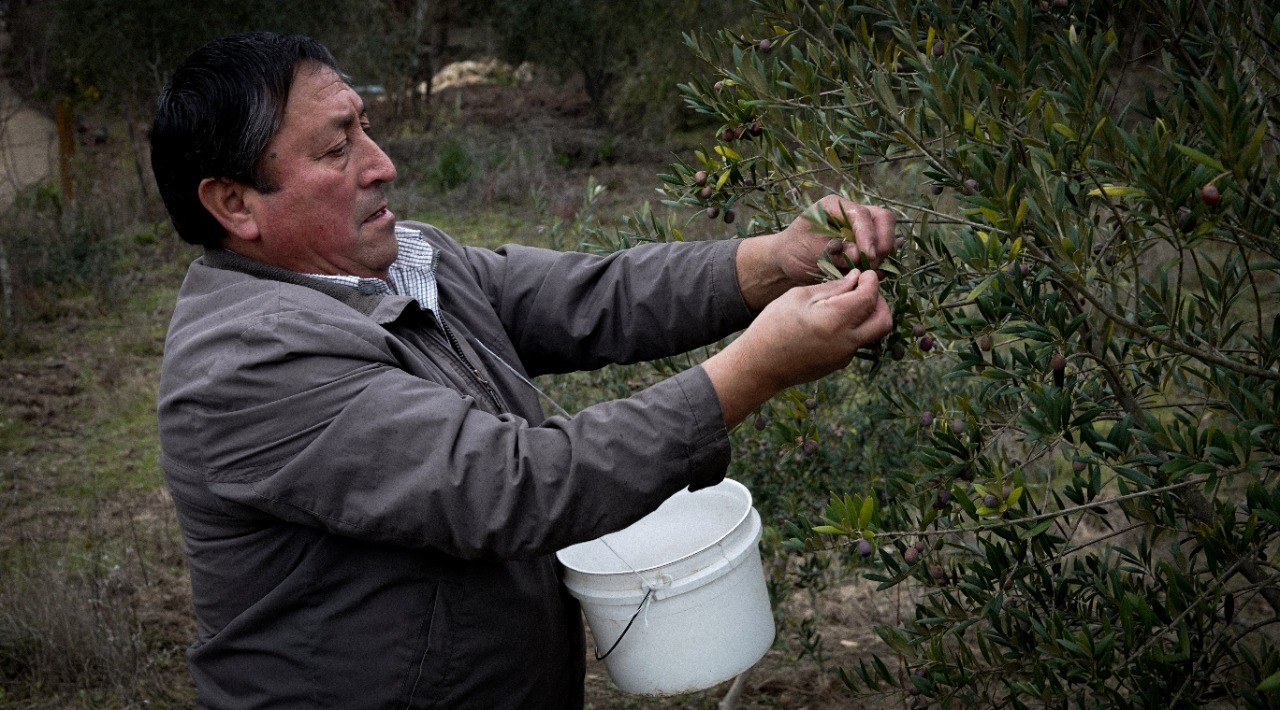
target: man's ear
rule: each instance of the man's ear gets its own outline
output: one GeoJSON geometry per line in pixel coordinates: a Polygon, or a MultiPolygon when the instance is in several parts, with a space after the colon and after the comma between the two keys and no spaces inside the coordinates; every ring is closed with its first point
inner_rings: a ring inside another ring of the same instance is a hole
{"type": "Polygon", "coordinates": [[[204,178],[198,188],[198,195],[202,204],[222,225],[229,238],[250,241],[260,239],[260,231],[249,205],[248,194],[253,188],[245,184],[224,178],[204,178]]]}

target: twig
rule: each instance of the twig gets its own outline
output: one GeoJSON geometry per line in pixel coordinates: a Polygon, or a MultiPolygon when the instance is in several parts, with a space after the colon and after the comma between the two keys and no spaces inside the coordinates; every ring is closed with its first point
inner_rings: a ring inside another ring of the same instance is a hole
{"type": "MultiPolygon", "coordinates": [[[[1280,370],[1267,370],[1237,362],[1217,354],[1197,349],[1140,325],[1111,310],[1095,295],[1086,288],[1079,288],[1078,293],[1109,320],[1129,330],[1170,349],[1191,357],[1226,368],[1240,374],[1257,377],[1268,380],[1280,380],[1280,370]]],[[[1070,282],[1070,275],[1055,263],[1049,260],[1043,261],[1064,282],[1070,282]]]]}
{"type": "Polygon", "coordinates": [[[745,689],[747,679],[751,671],[750,667],[735,678],[730,688],[722,700],[718,703],[718,710],[735,710],[738,702],[745,689]]]}
{"type": "Polygon", "coordinates": [[[1062,517],[1085,510],[1109,506],[1127,500],[1165,493],[1203,483],[1205,478],[1195,478],[1157,488],[1140,491],[1060,509],[1055,511],[973,527],[962,527],[937,530],[891,531],[877,533],[877,537],[893,538],[915,536],[941,536],[967,532],[984,532],[1027,523],[1032,523],[1047,519],[1062,517]]]}

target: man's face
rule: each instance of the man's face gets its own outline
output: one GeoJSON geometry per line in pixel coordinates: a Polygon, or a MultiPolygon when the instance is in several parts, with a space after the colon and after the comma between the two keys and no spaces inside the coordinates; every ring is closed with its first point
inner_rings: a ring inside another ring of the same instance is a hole
{"type": "Polygon", "coordinates": [[[398,253],[394,232],[395,216],[387,210],[383,184],[396,178],[395,166],[370,137],[362,100],[333,70],[322,65],[306,64],[299,66],[287,102],[282,125],[268,145],[262,162],[264,180],[278,189],[267,193],[250,190],[245,200],[260,234],[261,255],[270,263],[298,272],[383,277],[398,253]]]}

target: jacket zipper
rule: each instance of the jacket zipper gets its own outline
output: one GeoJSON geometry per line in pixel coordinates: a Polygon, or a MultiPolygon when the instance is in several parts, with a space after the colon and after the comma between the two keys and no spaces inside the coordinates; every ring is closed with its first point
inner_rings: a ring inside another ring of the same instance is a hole
{"type": "Polygon", "coordinates": [[[469,371],[473,378],[478,383],[494,405],[497,413],[502,413],[505,409],[496,391],[490,382],[485,378],[480,370],[472,364],[462,349],[453,331],[441,314],[433,314],[437,322],[440,326],[456,359],[460,362],[465,370],[469,371]]]}

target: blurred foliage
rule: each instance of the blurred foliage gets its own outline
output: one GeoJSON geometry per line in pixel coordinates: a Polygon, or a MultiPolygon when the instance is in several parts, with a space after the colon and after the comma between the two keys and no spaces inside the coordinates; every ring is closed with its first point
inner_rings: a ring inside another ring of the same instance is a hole
{"type": "Polygon", "coordinates": [[[5,313],[0,332],[6,344],[34,324],[67,315],[103,314],[120,306],[145,281],[167,275],[177,244],[167,224],[140,220],[134,184],[128,180],[105,180],[82,184],[80,200],[68,203],[53,184],[36,185],[19,193],[0,224],[0,251],[8,265],[2,274],[5,288],[0,303],[5,313]]]}
{"type": "Polygon", "coordinates": [[[350,0],[322,3],[263,3],[246,0],[213,0],[192,4],[172,3],[161,0],[11,0],[5,19],[13,41],[11,67],[19,88],[47,99],[69,96],[89,105],[105,99],[111,107],[123,103],[141,106],[152,102],[171,72],[190,52],[211,39],[236,31],[270,30],[310,34],[325,41],[334,41],[359,8],[368,13],[367,2],[360,8],[350,0]]]}
{"type": "Polygon", "coordinates": [[[483,3],[476,0],[338,0],[323,3],[217,0],[191,5],[153,0],[11,0],[4,17],[14,39],[9,68],[20,91],[49,101],[69,96],[85,107],[104,101],[110,106],[148,106],[178,62],[203,43],[228,33],[261,30],[308,34],[327,44],[355,85],[380,86],[396,120],[416,120],[433,74],[449,62],[498,52],[518,63],[527,59],[564,77],[579,76],[598,120],[657,136],[682,119],[676,83],[693,72],[693,63],[681,41],[681,33],[730,26],[738,22],[738,5],[724,0],[685,2],[658,0],[618,4],[582,2],[548,3],[535,2],[483,3]],[[94,38],[110,36],[129,41],[100,41],[94,38]]]}
{"type": "Polygon", "coordinates": [[[463,185],[471,181],[475,175],[476,169],[475,159],[465,145],[457,141],[451,141],[440,152],[437,157],[436,162],[429,173],[428,180],[433,187],[440,191],[447,191],[463,185]]]}
{"type": "MultiPolygon", "coordinates": [[[[825,192],[895,208],[908,243],[884,271],[898,326],[859,370],[867,384],[847,379],[863,405],[828,417],[825,432],[788,395],[772,403],[761,442],[745,448],[764,474],[752,486],[766,497],[815,495],[816,517],[796,505],[788,547],[807,555],[833,547],[865,563],[882,590],[909,583],[927,589],[911,620],[878,631],[893,653],[838,672],[853,694],[925,704],[995,707],[1098,705],[1121,707],[1270,706],[1280,683],[1280,573],[1273,561],[1280,549],[1280,211],[1280,15],[1247,2],[1172,0],[1014,2],[876,1],[859,4],[758,0],[748,29],[687,38],[696,56],[714,70],[683,87],[688,106],[721,122],[715,140],[663,176],[670,203],[714,216],[740,210],[740,235],[776,230],[825,192]],[[828,444],[835,429],[862,432],[848,443],[828,444]],[[843,481],[825,472],[834,457],[841,469],[859,471],[843,481]]],[[[598,249],[681,237],[678,227],[641,214],[610,235],[592,237],[598,249]]],[[[851,242],[843,220],[822,220],[820,227],[851,242]]]]}
{"type": "Polygon", "coordinates": [[[681,33],[737,25],[742,4],[720,0],[641,0],[625,3],[606,3],[578,0],[550,3],[535,0],[495,3],[488,8],[502,54],[512,64],[531,60],[563,75],[580,77],[598,123],[612,122],[616,126],[651,136],[669,129],[678,116],[679,98],[675,84],[690,75],[695,67],[681,41],[681,33]]]}

